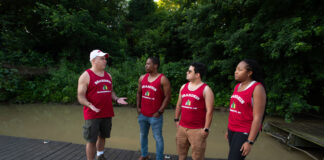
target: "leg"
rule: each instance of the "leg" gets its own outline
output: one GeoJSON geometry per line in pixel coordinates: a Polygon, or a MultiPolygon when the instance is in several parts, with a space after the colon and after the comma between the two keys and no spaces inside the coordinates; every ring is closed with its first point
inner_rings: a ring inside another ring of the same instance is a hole
{"type": "Polygon", "coordinates": [[[94,160],[95,155],[96,151],[96,144],[94,143],[87,142],[86,145],[86,152],[87,160],[94,160]]]}
{"type": "Polygon", "coordinates": [[[203,160],[206,148],[206,138],[208,137],[204,137],[201,132],[203,131],[200,129],[189,129],[187,133],[188,133],[188,138],[190,143],[192,147],[192,159],[195,160],[203,160]]]}
{"type": "Polygon", "coordinates": [[[153,136],[156,142],[156,160],[163,160],[164,158],[163,154],[164,152],[164,142],[162,132],[163,121],[163,117],[162,115],[158,118],[153,118],[155,117],[150,118],[150,123],[152,127],[153,136]]]}
{"type": "Polygon", "coordinates": [[[96,143],[99,130],[99,126],[97,122],[97,119],[90,119],[92,120],[87,120],[85,121],[85,125],[83,127],[83,134],[84,138],[87,142],[86,147],[86,151],[87,159],[89,160],[93,160],[95,156],[96,150],[96,143]]]}
{"type": "Polygon", "coordinates": [[[96,144],[97,150],[98,151],[104,151],[105,144],[105,140],[106,138],[110,138],[111,129],[112,125],[112,118],[110,117],[108,118],[102,118],[100,119],[99,128],[99,134],[98,139],[96,144]]]}
{"type": "Polygon", "coordinates": [[[240,150],[243,144],[247,139],[248,135],[240,132],[233,132],[229,130],[228,133],[229,133],[229,137],[230,149],[228,157],[228,160],[244,160],[245,158],[245,156],[242,156],[242,152],[240,150]]]}
{"type": "Polygon", "coordinates": [[[138,120],[140,128],[140,135],[141,151],[141,157],[147,157],[148,153],[148,136],[150,125],[148,121],[148,117],[145,116],[141,114],[138,116],[138,120]]]}
{"type": "Polygon", "coordinates": [[[96,147],[97,151],[104,151],[105,143],[105,138],[103,138],[99,136],[98,137],[96,144],[96,147]]]}
{"type": "Polygon", "coordinates": [[[176,141],[179,160],[185,160],[187,156],[190,144],[189,143],[186,132],[187,129],[181,126],[179,126],[179,128],[177,130],[176,137],[176,141]]]}

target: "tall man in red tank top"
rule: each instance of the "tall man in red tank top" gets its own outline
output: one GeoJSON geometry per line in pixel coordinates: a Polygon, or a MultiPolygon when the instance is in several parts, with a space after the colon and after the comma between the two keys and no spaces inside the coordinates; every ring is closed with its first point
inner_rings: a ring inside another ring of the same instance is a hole
{"type": "Polygon", "coordinates": [[[191,145],[192,149],[192,160],[203,160],[205,152],[206,146],[206,140],[208,136],[210,126],[212,121],[213,113],[214,96],[213,92],[210,87],[206,84],[202,82],[202,78],[206,70],[204,65],[200,63],[192,63],[188,69],[186,78],[189,82],[183,85],[180,90],[175,113],[175,118],[174,120],[177,126],[176,141],[179,160],[185,160],[187,156],[188,150],[191,145]]]}
{"type": "Polygon", "coordinates": [[[127,104],[125,97],[118,98],[113,90],[112,79],[109,73],[105,72],[105,68],[107,63],[106,59],[109,55],[99,50],[93,50],[90,54],[90,60],[92,67],[84,72],[80,77],[78,83],[78,99],[79,103],[83,105],[83,110],[85,122],[83,129],[83,134],[86,141],[86,150],[87,160],[94,160],[96,152],[97,149],[97,160],[105,160],[104,154],[105,138],[110,138],[111,126],[111,120],[114,115],[112,101],[114,101],[119,104],[127,104]]]}
{"type": "Polygon", "coordinates": [[[145,67],[147,74],[140,76],[138,85],[137,98],[137,110],[139,115],[138,120],[140,128],[141,156],[138,160],[148,160],[148,136],[150,125],[152,128],[153,136],[156,142],[156,160],[163,160],[164,144],[162,133],[163,119],[163,113],[165,108],[169,103],[171,95],[170,83],[166,76],[165,77],[162,73],[158,73],[158,68],[160,64],[159,59],[154,57],[151,57],[147,59],[145,67]]]}

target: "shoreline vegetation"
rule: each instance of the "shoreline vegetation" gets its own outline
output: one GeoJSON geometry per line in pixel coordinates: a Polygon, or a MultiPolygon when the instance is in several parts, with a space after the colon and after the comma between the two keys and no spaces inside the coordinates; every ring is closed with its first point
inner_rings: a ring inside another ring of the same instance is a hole
{"type": "Polygon", "coordinates": [[[0,101],[16,104],[45,103],[75,103],[78,77],[90,66],[89,59],[89,52],[95,48],[110,53],[107,70],[113,77],[114,89],[118,94],[127,97],[130,104],[135,104],[138,77],[145,72],[144,68],[146,57],[155,56],[160,58],[161,64],[159,71],[167,76],[171,83],[172,93],[171,105],[175,106],[179,88],[186,82],[185,73],[189,64],[195,60],[208,65],[207,78],[202,81],[207,83],[215,93],[215,106],[227,106],[235,84],[234,77],[235,66],[241,60],[247,58],[256,60],[263,67],[267,97],[267,104],[266,109],[267,115],[279,116],[290,122],[303,113],[323,114],[324,81],[324,65],[323,61],[324,39],[324,0],[289,0],[284,2],[277,0],[248,0],[244,1],[236,0],[231,1],[221,0],[199,0],[182,1],[160,0],[156,2],[152,0],[106,0],[91,1],[81,0],[77,2],[68,0],[50,1],[0,1],[0,101]]]}

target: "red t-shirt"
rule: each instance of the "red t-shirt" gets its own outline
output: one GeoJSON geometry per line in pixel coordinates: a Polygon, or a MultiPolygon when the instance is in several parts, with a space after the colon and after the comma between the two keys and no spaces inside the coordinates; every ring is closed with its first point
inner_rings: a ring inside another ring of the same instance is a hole
{"type": "Polygon", "coordinates": [[[204,128],[206,116],[206,110],[205,99],[203,95],[204,88],[208,85],[204,83],[200,87],[193,91],[188,90],[189,82],[184,86],[184,87],[181,92],[182,103],[181,104],[181,118],[179,124],[180,125],[186,128],[194,129],[203,128],[204,128]]]}
{"type": "Polygon", "coordinates": [[[111,96],[112,86],[112,82],[111,78],[108,73],[104,72],[104,76],[102,77],[99,76],[95,74],[92,70],[88,69],[89,70],[86,70],[90,77],[90,81],[87,89],[86,96],[87,100],[91,103],[97,108],[101,111],[97,113],[90,109],[89,107],[85,106],[83,108],[84,118],[85,120],[92,119],[100,118],[113,117],[114,115],[111,96]]]}
{"type": "Polygon", "coordinates": [[[244,132],[249,133],[250,131],[253,119],[253,98],[252,100],[254,88],[258,85],[262,83],[257,82],[253,81],[255,82],[251,82],[251,83],[245,90],[238,92],[239,84],[236,85],[233,93],[230,100],[230,111],[228,121],[228,127],[231,131],[240,132],[244,132]]]}
{"type": "Polygon", "coordinates": [[[158,78],[152,82],[149,82],[148,79],[149,75],[147,72],[141,82],[142,91],[141,104],[141,113],[146,116],[148,117],[152,117],[154,113],[155,113],[158,111],[162,104],[164,97],[165,97],[163,91],[161,87],[161,79],[163,75],[164,74],[160,74],[158,78]]]}

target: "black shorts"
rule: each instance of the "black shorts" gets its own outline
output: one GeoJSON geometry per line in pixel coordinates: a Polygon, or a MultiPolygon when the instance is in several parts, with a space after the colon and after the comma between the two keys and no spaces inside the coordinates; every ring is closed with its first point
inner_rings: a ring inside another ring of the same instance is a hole
{"type": "Polygon", "coordinates": [[[97,137],[99,136],[102,138],[110,138],[111,129],[112,125],[112,118],[110,117],[108,118],[101,118],[95,119],[85,120],[85,124],[83,127],[83,135],[85,140],[89,142],[94,143],[97,141],[97,137]]]}
{"type": "MultiPolygon", "coordinates": [[[[242,151],[240,151],[240,150],[242,146],[248,139],[249,134],[247,133],[239,132],[235,132],[228,129],[228,140],[230,149],[228,157],[228,160],[244,160],[245,158],[245,156],[242,156],[242,151]]],[[[254,141],[255,142],[259,134],[260,133],[258,133],[254,141]]]]}

